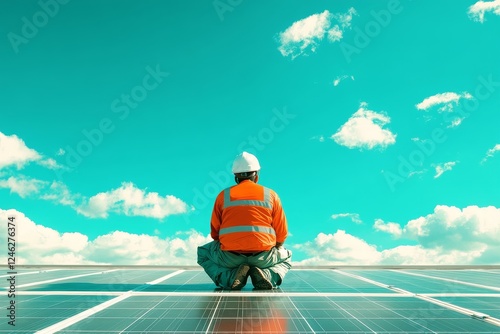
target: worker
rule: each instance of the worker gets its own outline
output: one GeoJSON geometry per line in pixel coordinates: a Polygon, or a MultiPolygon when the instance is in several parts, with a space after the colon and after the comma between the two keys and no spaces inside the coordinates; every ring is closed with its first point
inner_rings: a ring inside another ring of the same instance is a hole
{"type": "Polygon", "coordinates": [[[288,234],[287,221],[279,198],[276,192],[257,183],[259,178],[260,165],[258,159],[253,155],[244,151],[235,158],[232,168],[236,184],[220,192],[215,201],[211,218],[211,236],[214,240],[198,248],[198,262],[217,286],[224,289],[239,290],[245,286],[249,276],[255,289],[262,290],[270,290],[278,287],[291,267],[291,260],[292,252],[282,246],[288,234]]]}

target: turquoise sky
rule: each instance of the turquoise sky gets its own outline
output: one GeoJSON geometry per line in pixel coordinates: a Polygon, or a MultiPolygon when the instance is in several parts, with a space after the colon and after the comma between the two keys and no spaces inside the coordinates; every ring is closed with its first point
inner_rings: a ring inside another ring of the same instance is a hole
{"type": "Polygon", "coordinates": [[[500,3],[496,1],[304,1],[80,1],[44,0],[0,3],[0,92],[0,219],[14,215],[18,223],[18,256],[26,263],[195,264],[196,246],[208,241],[210,212],[217,193],[234,183],[227,167],[242,149],[256,154],[262,166],[260,182],[279,193],[288,219],[290,235],[285,246],[293,250],[295,263],[318,264],[499,263],[500,222],[500,108],[500,3]]]}

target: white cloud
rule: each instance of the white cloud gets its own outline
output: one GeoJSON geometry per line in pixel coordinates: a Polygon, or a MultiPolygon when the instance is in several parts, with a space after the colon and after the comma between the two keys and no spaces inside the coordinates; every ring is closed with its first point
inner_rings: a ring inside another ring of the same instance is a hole
{"type": "MultiPolygon", "coordinates": [[[[78,233],[60,233],[52,229],[36,224],[22,213],[13,209],[6,210],[0,209],[0,219],[6,222],[8,217],[14,216],[17,228],[20,232],[16,241],[22,246],[22,251],[18,252],[17,264],[90,264],[90,262],[85,260],[81,253],[88,244],[88,239],[85,235],[78,233]],[[55,262],[61,260],[65,262],[55,262]]],[[[0,224],[0,231],[4,236],[6,233],[6,224],[0,224]]]]}
{"type": "Polygon", "coordinates": [[[473,20],[478,21],[482,23],[485,21],[484,16],[486,12],[492,12],[497,15],[500,15],[500,0],[496,0],[492,1],[479,1],[477,2],[473,5],[469,7],[469,11],[468,12],[470,16],[473,20]]]}
{"type": "Polygon", "coordinates": [[[155,192],[146,193],[146,191],[136,188],[134,184],[125,182],[118,188],[107,192],[103,192],[91,197],[88,202],[78,208],[78,212],[88,217],[97,218],[106,218],[110,212],[132,216],[140,216],[157,218],[161,219],[169,215],[183,213],[187,212],[189,206],[181,200],[172,195],[162,196],[155,192]]]}
{"type": "Polygon", "coordinates": [[[416,105],[416,108],[420,110],[427,110],[432,107],[439,106],[439,111],[441,112],[445,111],[450,112],[452,111],[454,106],[458,105],[460,99],[462,98],[469,99],[473,99],[472,95],[467,92],[461,93],[463,94],[459,94],[452,92],[445,92],[447,93],[442,93],[431,96],[426,98],[421,102],[416,105]]]}
{"type": "Polygon", "coordinates": [[[334,86],[338,86],[340,83],[342,81],[349,78],[352,80],[356,80],[354,78],[354,76],[342,75],[343,76],[338,76],[335,80],[334,78],[333,84],[334,86]]]}
{"type": "Polygon", "coordinates": [[[331,217],[332,219],[347,218],[351,220],[353,222],[357,224],[361,224],[362,223],[362,219],[361,221],[359,214],[355,213],[341,213],[337,214],[333,214],[331,217]]]}
{"type": "Polygon", "coordinates": [[[294,248],[304,251],[310,258],[297,263],[306,265],[363,264],[458,264],[466,265],[473,264],[500,264],[500,223],[500,209],[492,206],[487,207],[469,206],[463,209],[451,206],[440,205],[435,208],[433,213],[409,221],[403,228],[395,223],[385,223],[380,219],[376,220],[374,228],[397,237],[408,239],[417,244],[402,245],[380,251],[373,245],[369,245],[366,241],[340,230],[333,235],[321,233],[311,242],[295,245],[294,248]]]}
{"type": "Polygon", "coordinates": [[[0,188],[6,188],[10,189],[11,193],[16,193],[23,198],[30,197],[34,197],[45,200],[49,200],[59,204],[71,206],[76,210],[76,201],[82,197],[77,194],[72,194],[67,187],[63,183],[56,181],[50,182],[27,177],[20,174],[18,177],[12,176],[5,180],[0,180],[0,188]]]}
{"type": "Polygon", "coordinates": [[[19,177],[19,178],[11,176],[6,180],[0,180],[0,188],[6,188],[10,189],[11,193],[17,193],[20,197],[24,198],[30,195],[34,194],[39,193],[41,189],[47,185],[47,182],[39,180],[26,178],[24,177],[19,177]]]}
{"type": "Polygon", "coordinates": [[[343,32],[339,26],[337,25],[334,26],[334,27],[328,30],[328,40],[331,42],[335,42],[340,41],[343,37],[343,32]]]}
{"type": "Polygon", "coordinates": [[[23,140],[15,135],[8,136],[0,132],[0,169],[12,165],[16,165],[19,170],[27,163],[31,161],[35,161],[41,159],[41,155],[34,150],[27,147],[23,140]]]}
{"type": "Polygon", "coordinates": [[[363,148],[372,149],[377,146],[384,148],[395,143],[396,135],[389,130],[382,128],[390,122],[390,118],[384,114],[365,109],[367,103],[362,103],[358,111],[352,115],[346,123],[339,128],[337,132],[330,137],[338,144],[351,148],[363,148]]]}
{"type": "Polygon", "coordinates": [[[419,245],[415,246],[405,245],[382,251],[381,255],[383,259],[380,264],[417,265],[440,265],[460,264],[464,265],[468,264],[472,264],[475,259],[480,256],[483,250],[469,251],[460,251],[456,250],[450,251],[444,251],[439,248],[428,249],[419,245]]]}
{"type": "Polygon", "coordinates": [[[79,201],[81,201],[82,196],[78,194],[74,194],[70,192],[66,185],[61,182],[53,181],[48,188],[44,189],[44,194],[40,196],[41,199],[46,200],[50,200],[54,202],[62,205],[69,206],[76,210],[79,201]]]}
{"type": "Polygon", "coordinates": [[[487,151],[486,156],[482,161],[482,163],[486,162],[486,160],[492,157],[496,154],[496,152],[500,151],[500,144],[496,144],[495,146],[487,151]]]}
{"type": "Polygon", "coordinates": [[[356,11],[352,6],[345,14],[339,13],[332,14],[333,17],[341,24],[342,28],[348,28],[351,26],[351,22],[353,18],[354,15],[358,15],[356,11]]]}
{"type": "Polygon", "coordinates": [[[284,31],[279,34],[280,45],[278,49],[284,57],[291,55],[292,59],[302,54],[309,48],[314,53],[320,41],[324,38],[325,34],[328,34],[328,39],[332,42],[338,41],[342,39],[344,30],[350,27],[352,18],[357,12],[351,7],[346,14],[333,14],[326,10],[324,12],[311,15],[308,17],[295,22],[284,31]],[[337,20],[341,26],[335,24],[331,29],[332,20],[337,20]]]}
{"type": "Polygon", "coordinates": [[[388,233],[397,238],[401,236],[402,234],[402,229],[400,225],[396,223],[390,222],[386,223],[381,219],[376,219],[373,226],[375,230],[384,232],[388,233]]]}
{"type": "MultiPolygon", "coordinates": [[[[61,233],[53,229],[37,224],[20,212],[13,209],[7,210],[0,209],[0,221],[7,221],[7,217],[16,216],[15,221],[20,231],[18,242],[22,244],[22,250],[18,256],[17,264],[58,264],[63,265],[86,264],[142,265],[195,265],[197,247],[212,240],[209,235],[205,236],[194,230],[179,233],[175,236],[162,239],[156,236],[131,234],[126,232],[116,231],[98,237],[91,242],[86,235],[77,232],[71,233],[61,233]]],[[[0,233],[6,236],[6,224],[0,224],[0,233]]]]}
{"type": "Polygon", "coordinates": [[[500,244],[500,209],[491,206],[485,207],[469,206],[463,209],[451,206],[437,205],[432,214],[409,221],[404,229],[404,235],[409,238],[416,240],[423,246],[427,248],[440,246],[445,249],[465,250],[470,249],[476,249],[479,245],[488,246],[496,246],[500,244]]]}
{"type": "Polygon", "coordinates": [[[49,169],[55,170],[53,169],[59,169],[63,168],[62,166],[57,163],[54,159],[50,158],[46,158],[46,159],[39,160],[38,163],[39,164],[49,169]]]}
{"type": "Polygon", "coordinates": [[[380,263],[381,256],[374,246],[367,243],[363,240],[347,233],[343,230],[339,230],[334,234],[319,233],[314,241],[303,244],[296,245],[293,247],[305,252],[310,258],[297,262],[294,264],[307,265],[324,265],[347,264],[363,264],[367,265],[380,263]]]}
{"type": "Polygon", "coordinates": [[[435,169],[436,173],[434,177],[435,178],[436,178],[440,177],[443,173],[447,171],[451,171],[454,166],[456,165],[457,161],[453,162],[450,162],[442,163],[435,165],[435,169]]]}
{"type": "Polygon", "coordinates": [[[6,188],[10,189],[11,193],[16,193],[23,198],[28,197],[51,201],[55,203],[71,207],[78,213],[90,218],[107,218],[110,212],[132,216],[141,216],[162,219],[170,215],[184,213],[188,212],[188,205],[184,202],[172,195],[161,196],[155,192],[148,193],[144,190],[138,189],[134,184],[125,182],[119,188],[106,192],[102,192],[88,199],[80,194],[72,193],[64,183],[57,181],[49,182],[22,176],[16,177],[12,176],[5,180],[0,180],[0,188],[6,188]]]}
{"type": "Polygon", "coordinates": [[[466,117],[457,117],[459,116],[455,117],[447,127],[448,128],[452,128],[460,125],[465,118],[466,117]]]}

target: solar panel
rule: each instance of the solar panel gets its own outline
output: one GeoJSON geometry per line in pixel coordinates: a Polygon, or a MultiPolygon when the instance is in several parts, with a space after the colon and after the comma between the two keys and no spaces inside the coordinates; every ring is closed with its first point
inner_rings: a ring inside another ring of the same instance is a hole
{"type": "Polygon", "coordinates": [[[269,291],[252,290],[251,281],[240,291],[218,290],[205,273],[197,267],[176,268],[126,267],[104,268],[88,267],[51,269],[38,267],[18,270],[16,302],[16,327],[9,326],[6,317],[0,325],[0,333],[451,333],[500,333],[500,271],[465,267],[459,270],[446,270],[399,268],[292,268],[280,289],[269,291]]]}

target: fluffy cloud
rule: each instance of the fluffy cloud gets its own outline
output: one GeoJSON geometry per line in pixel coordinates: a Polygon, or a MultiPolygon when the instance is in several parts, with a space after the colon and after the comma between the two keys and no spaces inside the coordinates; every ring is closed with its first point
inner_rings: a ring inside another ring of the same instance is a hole
{"type": "Polygon", "coordinates": [[[27,147],[23,140],[15,135],[8,136],[0,132],[0,169],[12,165],[16,165],[19,170],[27,163],[31,161],[35,161],[41,159],[41,155],[33,149],[27,147]]]}
{"type": "Polygon", "coordinates": [[[436,207],[433,213],[411,220],[403,227],[396,223],[386,223],[380,219],[375,220],[373,228],[378,231],[386,232],[401,240],[405,239],[410,240],[412,244],[402,245],[390,249],[378,250],[376,246],[370,245],[363,240],[340,230],[333,234],[320,233],[313,241],[303,244],[294,245],[294,248],[304,251],[310,258],[296,263],[304,265],[366,264],[379,264],[383,265],[402,264],[460,264],[464,265],[473,264],[500,264],[498,256],[500,249],[500,209],[491,206],[487,207],[470,206],[463,209],[442,205],[436,207]]]}
{"type": "Polygon", "coordinates": [[[351,220],[353,222],[357,224],[361,224],[362,223],[362,219],[361,221],[359,214],[355,213],[341,213],[337,214],[333,214],[331,217],[332,219],[347,218],[351,220]]]}
{"type": "Polygon", "coordinates": [[[41,188],[46,186],[47,182],[39,180],[22,177],[14,177],[12,176],[5,180],[0,180],[0,188],[6,188],[10,189],[11,193],[17,193],[20,197],[24,198],[28,196],[39,192],[41,188]]]}
{"type": "Polygon", "coordinates": [[[301,265],[324,265],[347,264],[363,264],[367,265],[376,264],[381,261],[381,254],[377,251],[376,247],[367,243],[363,240],[347,233],[343,230],[339,230],[334,234],[328,234],[322,233],[318,234],[314,241],[296,245],[293,247],[303,251],[310,257],[308,259],[295,263],[301,265]]]}
{"type": "Polygon", "coordinates": [[[457,264],[465,265],[474,263],[475,259],[479,257],[483,253],[484,249],[481,249],[473,251],[457,251],[459,250],[445,251],[440,248],[425,248],[419,245],[415,246],[411,246],[405,245],[386,250],[381,252],[382,258],[381,264],[416,265],[433,265],[440,264],[444,265],[457,264]]]}
{"type": "Polygon", "coordinates": [[[47,158],[43,156],[35,150],[28,147],[23,140],[15,135],[8,136],[0,132],[0,169],[10,166],[16,166],[18,170],[22,168],[28,163],[33,161],[46,168],[51,169],[58,169],[62,168],[53,158],[47,158]]]}
{"type": "Polygon", "coordinates": [[[391,228],[382,229],[380,222],[375,228],[401,237],[416,241],[419,246],[401,246],[383,252],[384,262],[405,258],[404,263],[411,261],[411,248],[415,253],[415,263],[433,263],[433,259],[437,259],[435,263],[460,264],[484,264],[499,263],[499,259],[492,256],[500,251],[500,209],[491,206],[485,207],[469,206],[463,209],[451,206],[440,205],[435,208],[432,214],[411,220],[402,229],[396,224],[391,228]]]}
{"type": "Polygon", "coordinates": [[[473,20],[478,21],[482,23],[485,21],[484,16],[486,12],[492,12],[497,15],[500,15],[500,0],[496,0],[492,1],[479,1],[469,7],[469,11],[468,12],[470,16],[473,20]]]}
{"type": "Polygon", "coordinates": [[[436,173],[434,177],[435,178],[436,178],[440,177],[443,173],[447,171],[451,171],[454,166],[455,166],[457,162],[456,161],[454,162],[450,162],[442,163],[435,165],[435,169],[436,173]]]}
{"type": "Polygon", "coordinates": [[[88,217],[95,218],[106,218],[110,212],[132,216],[141,216],[161,219],[169,215],[183,213],[187,212],[188,206],[186,203],[172,195],[162,196],[155,192],[146,193],[146,191],[139,189],[132,183],[123,183],[119,188],[106,192],[102,192],[90,198],[88,202],[78,208],[78,212],[88,217]]]}
{"type": "MultiPolygon", "coordinates": [[[[0,221],[7,221],[7,217],[14,216],[19,231],[23,231],[18,236],[19,250],[18,264],[64,264],[68,265],[81,264],[145,265],[196,265],[196,251],[198,246],[211,241],[210,237],[193,230],[180,233],[175,236],[163,239],[156,236],[140,235],[117,231],[97,237],[94,241],[89,241],[88,237],[80,233],[60,233],[55,230],[35,223],[22,213],[13,209],[7,210],[0,209],[0,221]]],[[[0,233],[6,236],[6,224],[0,224],[0,233]]]]}
{"type": "Polygon", "coordinates": [[[444,111],[451,112],[454,106],[458,105],[460,99],[464,98],[467,99],[473,99],[472,95],[467,92],[461,93],[463,94],[459,94],[452,92],[445,92],[447,93],[442,93],[431,96],[426,98],[421,102],[416,105],[417,109],[426,111],[432,107],[439,106],[438,111],[442,112],[444,111]]]}
{"type": "Polygon", "coordinates": [[[338,41],[342,39],[344,30],[351,26],[352,16],[356,14],[355,8],[350,8],[347,13],[343,14],[338,13],[333,14],[326,10],[322,13],[314,14],[301,20],[295,22],[283,32],[279,33],[279,37],[280,45],[278,49],[284,57],[291,55],[292,59],[302,54],[309,48],[313,53],[322,39],[327,35],[329,41],[334,42],[338,41]],[[332,26],[332,20],[335,20],[339,23],[332,26]]]}
{"type": "Polygon", "coordinates": [[[330,137],[340,145],[350,148],[363,148],[372,149],[378,146],[384,148],[395,143],[396,135],[389,130],[382,128],[390,122],[390,118],[384,114],[365,109],[366,104],[364,102],[360,107],[349,119],[346,123],[341,126],[335,134],[330,137]]]}
{"type": "Polygon", "coordinates": [[[395,237],[400,237],[402,234],[402,230],[400,225],[392,222],[386,223],[381,219],[376,219],[374,223],[373,227],[375,230],[385,232],[390,234],[394,236],[395,237]]]}
{"type": "Polygon", "coordinates": [[[487,160],[488,159],[494,156],[496,152],[500,151],[500,144],[496,144],[495,146],[487,151],[486,156],[482,161],[482,163],[486,162],[487,160]]]}
{"type": "Polygon", "coordinates": [[[440,247],[447,250],[456,250],[460,251],[471,250],[478,250],[488,247],[498,247],[500,243],[500,209],[491,206],[485,207],[469,206],[463,209],[451,206],[438,205],[432,214],[409,221],[404,229],[405,236],[418,241],[420,245],[426,248],[440,247]]]}
{"type": "Polygon", "coordinates": [[[81,198],[81,196],[77,194],[72,194],[64,184],[58,181],[49,182],[20,175],[16,177],[12,176],[5,180],[0,180],[0,188],[6,188],[10,189],[11,193],[16,193],[23,198],[28,197],[35,197],[40,199],[52,201],[58,204],[72,206],[75,210],[78,202],[81,198]]]}
{"type": "Polygon", "coordinates": [[[66,185],[58,181],[49,182],[22,176],[16,177],[12,176],[5,180],[0,180],[0,188],[8,188],[12,193],[16,193],[22,197],[30,197],[50,201],[61,205],[70,206],[78,213],[90,218],[107,218],[110,212],[132,216],[141,216],[162,219],[170,215],[184,213],[188,211],[188,205],[184,202],[172,195],[161,196],[155,192],[146,192],[145,190],[139,189],[132,183],[123,183],[119,188],[106,192],[102,192],[93,196],[88,199],[80,194],[73,193],[68,189],[66,185]]]}

